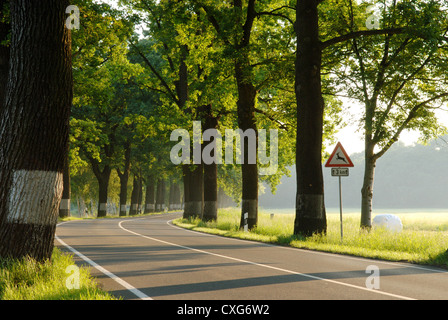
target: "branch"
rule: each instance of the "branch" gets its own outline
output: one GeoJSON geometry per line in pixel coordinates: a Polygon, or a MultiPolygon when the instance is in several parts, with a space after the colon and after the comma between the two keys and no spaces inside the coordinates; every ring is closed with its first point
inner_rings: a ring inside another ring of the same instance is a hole
{"type": "Polygon", "coordinates": [[[162,85],[167,91],[167,93],[176,104],[179,104],[179,101],[176,96],[170,88],[166,82],[151,63],[146,57],[139,49],[134,43],[130,42],[131,46],[134,48],[151,70],[156,76],[158,78],[162,85]]]}
{"type": "Polygon", "coordinates": [[[288,130],[287,126],[283,123],[269,115],[264,111],[260,109],[256,108],[255,107],[255,112],[265,115],[266,117],[272,121],[277,123],[278,124],[280,129],[282,129],[286,131],[288,130]]]}
{"type": "Polygon", "coordinates": [[[285,15],[280,13],[275,13],[275,11],[278,11],[284,8],[295,10],[297,10],[296,9],[290,6],[285,5],[268,12],[262,11],[264,12],[259,12],[255,15],[259,16],[264,15],[276,16],[284,19],[288,21],[294,26],[295,24],[295,22],[285,15]]]}
{"type": "Polygon", "coordinates": [[[383,148],[383,149],[374,155],[374,159],[377,159],[381,157],[398,139],[403,130],[406,129],[410,121],[417,117],[417,111],[422,107],[431,102],[444,97],[448,96],[448,93],[443,93],[438,95],[424,101],[418,104],[412,108],[408,116],[397,130],[394,135],[389,141],[383,148]]]}
{"type": "MultiPolygon", "coordinates": [[[[415,70],[414,71],[411,75],[402,81],[398,88],[394,91],[392,96],[386,109],[383,113],[382,117],[380,118],[378,123],[377,128],[380,128],[383,124],[392,107],[396,100],[396,98],[400,92],[408,82],[414,78],[416,74],[420,72],[427,64],[430,60],[431,59],[434,52],[432,52],[423,63],[422,65],[415,70]]],[[[377,132],[374,137],[373,139],[377,141],[381,138],[380,137],[377,133],[378,133],[378,129],[377,132]]]]}
{"type": "MultiPolygon", "coordinates": [[[[250,38],[253,25],[253,23],[256,17],[255,4],[255,0],[249,0],[249,2],[247,8],[247,13],[246,20],[243,26],[243,37],[241,41],[242,42],[238,44],[237,49],[246,47],[248,46],[250,42],[250,38]]],[[[242,8],[242,4],[241,3],[237,3],[235,2],[234,6],[237,7],[242,8]]]]}
{"type": "Polygon", "coordinates": [[[404,32],[404,28],[390,28],[392,29],[370,30],[356,31],[341,36],[335,37],[326,41],[320,43],[320,47],[322,50],[332,45],[349,40],[360,37],[361,36],[382,35],[387,34],[389,35],[394,34],[399,34],[404,32]]]}

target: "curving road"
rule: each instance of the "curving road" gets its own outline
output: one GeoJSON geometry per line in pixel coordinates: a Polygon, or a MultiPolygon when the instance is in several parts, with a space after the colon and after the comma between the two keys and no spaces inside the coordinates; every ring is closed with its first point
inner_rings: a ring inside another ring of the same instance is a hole
{"type": "Polygon", "coordinates": [[[84,220],[61,223],[57,228],[55,245],[76,253],[78,262],[92,265],[92,272],[104,289],[125,299],[216,300],[250,300],[347,299],[448,299],[448,274],[446,270],[403,263],[394,263],[276,246],[203,234],[182,229],[169,223],[181,214],[165,214],[139,218],[84,220]]]}

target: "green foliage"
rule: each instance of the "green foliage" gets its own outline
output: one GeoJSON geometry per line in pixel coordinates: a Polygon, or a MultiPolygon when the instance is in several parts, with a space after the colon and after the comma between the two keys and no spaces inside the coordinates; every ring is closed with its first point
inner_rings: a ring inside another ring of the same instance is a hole
{"type": "MultiPolygon", "coordinates": [[[[403,1],[395,4],[386,2],[379,7],[382,29],[395,29],[401,32],[356,38],[344,44],[343,68],[336,69],[332,78],[342,92],[365,105],[365,112],[360,122],[367,137],[381,149],[376,155],[381,156],[398,138],[402,131],[406,129],[420,132],[423,139],[427,141],[444,133],[446,129],[438,123],[434,110],[446,103],[448,79],[446,75],[446,48],[444,47],[447,17],[446,12],[442,8],[444,1],[403,1]]],[[[357,7],[353,6],[351,14],[347,13],[345,20],[351,22],[345,26],[352,31],[366,30],[365,22],[368,3],[363,2],[357,7]]]]}

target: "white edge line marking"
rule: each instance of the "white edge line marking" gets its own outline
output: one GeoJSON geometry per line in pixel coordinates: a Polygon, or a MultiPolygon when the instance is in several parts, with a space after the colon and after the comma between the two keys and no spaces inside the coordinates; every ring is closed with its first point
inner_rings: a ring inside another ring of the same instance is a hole
{"type": "MultiPolygon", "coordinates": [[[[144,238],[154,241],[177,247],[189,250],[222,258],[244,263],[266,268],[287,273],[305,277],[310,278],[316,280],[320,280],[335,284],[370,292],[388,296],[400,299],[409,300],[415,300],[415,299],[382,291],[369,289],[368,288],[328,279],[289,270],[245,260],[223,255],[210,252],[185,246],[150,237],[141,234],[130,230],[123,227],[122,223],[129,220],[124,220],[119,222],[118,226],[125,231],[144,238]]],[[[166,222],[169,224],[170,220],[166,222]]]]}
{"type": "Polygon", "coordinates": [[[63,245],[72,252],[81,258],[92,266],[112,279],[124,287],[135,295],[139,298],[143,300],[154,300],[130,284],[98,264],[78,251],[67,244],[56,235],[55,234],[55,239],[59,241],[63,245]]]}
{"type": "Polygon", "coordinates": [[[382,264],[409,268],[414,269],[418,269],[438,273],[448,274],[447,270],[428,267],[423,266],[410,263],[401,263],[392,261],[380,260],[372,259],[359,256],[353,256],[345,255],[342,253],[336,253],[326,252],[294,247],[283,246],[269,243],[230,237],[188,229],[177,226],[171,222],[175,219],[167,221],[168,225],[174,228],[206,236],[210,236],[226,238],[226,239],[236,241],[253,243],[256,242],[259,246],[275,247],[284,250],[288,250],[299,251],[315,255],[322,255],[326,256],[337,257],[343,259],[371,262],[375,262],[377,264],[382,264]]]}

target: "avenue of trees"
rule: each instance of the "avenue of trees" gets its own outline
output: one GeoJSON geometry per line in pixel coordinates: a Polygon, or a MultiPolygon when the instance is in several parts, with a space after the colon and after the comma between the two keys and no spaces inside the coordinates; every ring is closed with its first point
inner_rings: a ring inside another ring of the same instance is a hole
{"type": "Polygon", "coordinates": [[[112,210],[121,216],[164,210],[166,204],[177,211],[183,203],[184,217],[197,217],[207,220],[218,220],[218,193],[222,190],[241,205],[241,227],[247,212],[249,229],[257,225],[259,184],[264,181],[274,190],[283,175],[289,174],[288,167],[295,164],[297,174],[296,215],[293,233],[307,236],[326,231],[322,162],[327,154],[322,145],[334,141],[334,134],[341,125],[342,98],[357,102],[364,109],[358,125],[365,135],[365,172],[362,190],[361,227],[370,229],[375,162],[397,141],[403,130],[418,130],[426,141],[446,132],[435,117],[435,110],[447,103],[447,1],[419,0],[358,1],[354,0],[184,0],[120,0],[116,8],[100,1],[82,0],[0,1],[0,256],[33,256],[41,260],[50,257],[58,212],[62,216],[70,215],[71,203],[94,212],[101,218],[112,210]],[[177,129],[186,129],[193,138],[194,123],[201,123],[202,135],[207,129],[255,131],[255,162],[249,162],[251,146],[245,142],[240,152],[243,163],[216,163],[219,148],[235,143],[204,135],[202,141],[191,139],[191,159],[176,165],[170,160],[170,150],[180,140],[172,140],[171,133],[177,129]],[[265,146],[260,136],[262,130],[278,129],[278,160],[276,173],[264,175],[260,171],[267,166],[258,155],[274,142],[269,134],[265,146]],[[65,10],[70,4],[79,8],[79,27],[69,30],[66,23],[70,13],[65,10]],[[216,161],[204,161],[200,155],[207,151],[216,161]]]}

